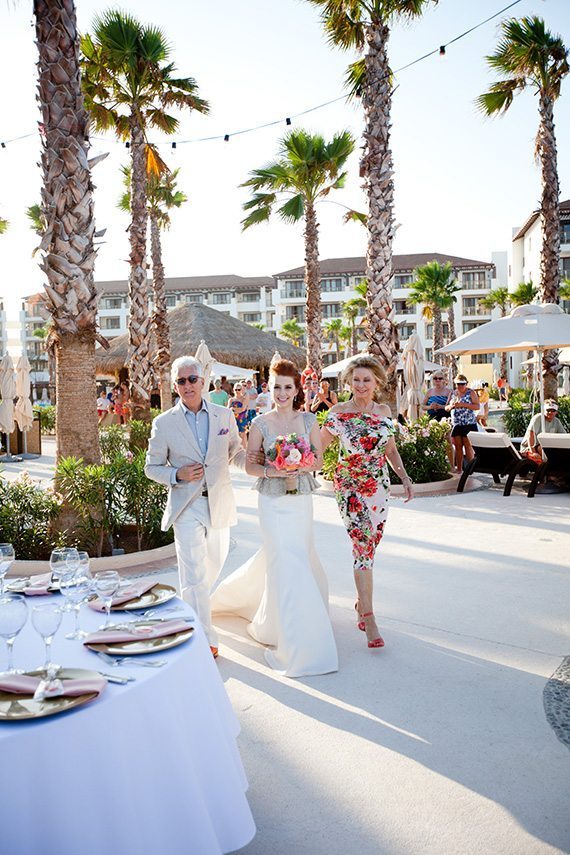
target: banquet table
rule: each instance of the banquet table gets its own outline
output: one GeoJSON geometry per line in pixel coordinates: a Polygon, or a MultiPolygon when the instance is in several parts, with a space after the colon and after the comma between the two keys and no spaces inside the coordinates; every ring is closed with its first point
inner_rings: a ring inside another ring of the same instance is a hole
{"type": "MultiPolygon", "coordinates": [[[[247,782],[236,743],[239,727],[199,622],[189,642],[151,656],[168,661],[162,668],[143,667],[132,664],[110,667],[80,642],[63,638],[72,628],[72,615],[66,614],[53,643],[52,660],[62,665],[137,678],[126,685],[108,684],[104,692],[93,702],[58,715],[21,722],[0,722],[0,852],[4,855],[197,855],[216,855],[241,849],[254,837],[255,827],[245,793],[247,782]]],[[[28,670],[43,662],[43,641],[31,625],[31,614],[14,647],[14,665],[28,670]]],[[[102,623],[102,615],[83,606],[81,614],[82,628],[92,632],[102,623]]],[[[193,616],[190,608],[179,600],[173,600],[182,616],[193,616]]],[[[125,612],[113,612],[113,622],[133,619],[125,612]]],[[[48,602],[46,597],[28,598],[29,610],[37,602],[48,602]]],[[[0,652],[0,669],[5,667],[5,651],[0,652]]]]}

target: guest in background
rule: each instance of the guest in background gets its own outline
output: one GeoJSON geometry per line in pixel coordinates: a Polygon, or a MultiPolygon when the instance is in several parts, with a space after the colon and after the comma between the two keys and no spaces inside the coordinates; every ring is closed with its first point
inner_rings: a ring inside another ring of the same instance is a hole
{"type": "Polygon", "coordinates": [[[319,383],[318,379],[315,375],[310,378],[305,392],[305,409],[307,412],[311,412],[312,405],[318,394],[319,390],[319,383]]]}
{"type": "MultiPolygon", "coordinates": [[[[543,463],[541,448],[538,442],[538,434],[542,432],[542,419],[540,411],[532,417],[526,431],[520,447],[521,455],[526,457],[534,461],[539,464],[543,463]]],[[[545,420],[544,429],[544,433],[567,433],[562,423],[557,415],[558,411],[558,403],[554,400],[550,399],[545,401],[544,406],[544,416],[545,420]]]]}
{"type": "Polygon", "coordinates": [[[131,403],[129,386],[127,382],[123,381],[120,385],[120,391],[121,401],[123,412],[123,419],[122,423],[127,424],[130,418],[131,403]]]}
{"type": "Polygon", "coordinates": [[[247,433],[249,424],[248,415],[248,402],[245,393],[244,388],[241,383],[236,383],[234,387],[234,396],[229,400],[228,407],[233,411],[236,421],[241,442],[244,448],[247,446],[247,433]]]}
{"type": "Polygon", "coordinates": [[[476,390],[479,400],[481,406],[477,414],[477,420],[483,427],[487,427],[488,414],[489,410],[489,393],[488,388],[489,384],[486,382],[481,382],[481,388],[476,390]]]}
{"type": "Polygon", "coordinates": [[[271,411],[272,407],[271,393],[269,391],[267,382],[263,381],[260,387],[261,390],[256,401],[256,410],[259,415],[262,415],[271,411]]]}
{"type": "Polygon", "coordinates": [[[315,413],[322,412],[326,412],[338,403],[338,398],[335,392],[331,390],[329,381],[323,379],[311,404],[311,412],[315,413]]]}
{"type": "Polygon", "coordinates": [[[249,379],[246,382],[244,391],[247,403],[248,426],[256,415],[256,403],[258,395],[257,389],[253,384],[253,380],[249,379]]]}
{"type": "Polygon", "coordinates": [[[216,378],[214,382],[214,388],[209,394],[209,400],[213,403],[217,404],[224,407],[228,405],[229,397],[228,393],[222,388],[222,382],[221,378],[216,378]]]}
{"type": "Polygon", "coordinates": [[[451,435],[455,453],[455,468],[457,473],[462,473],[464,457],[467,461],[472,460],[474,455],[473,448],[467,435],[472,431],[477,431],[477,419],[476,414],[480,407],[480,403],[476,392],[468,386],[466,375],[458,374],[454,380],[455,388],[449,397],[446,407],[451,416],[451,435]]]}
{"type": "Polygon", "coordinates": [[[98,394],[97,403],[98,424],[101,424],[109,411],[110,403],[111,403],[107,397],[104,389],[100,389],[98,394]]]}
{"type": "Polygon", "coordinates": [[[428,414],[430,418],[439,421],[447,416],[446,405],[452,390],[446,384],[445,379],[445,372],[441,369],[437,369],[431,374],[430,381],[430,385],[427,391],[422,404],[422,410],[428,414]]]}
{"type": "Polygon", "coordinates": [[[221,389],[227,393],[229,397],[233,397],[233,388],[231,383],[230,383],[225,375],[221,375],[221,389]]]}

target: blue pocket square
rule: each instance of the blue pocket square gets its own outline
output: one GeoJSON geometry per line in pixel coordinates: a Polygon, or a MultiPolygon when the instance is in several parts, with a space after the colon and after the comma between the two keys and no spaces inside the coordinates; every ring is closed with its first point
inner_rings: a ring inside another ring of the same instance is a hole
{"type": "Polygon", "coordinates": [[[229,428],[222,428],[218,433],[219,436],[222,435],[228,434],[229,432],[229,428]]]}

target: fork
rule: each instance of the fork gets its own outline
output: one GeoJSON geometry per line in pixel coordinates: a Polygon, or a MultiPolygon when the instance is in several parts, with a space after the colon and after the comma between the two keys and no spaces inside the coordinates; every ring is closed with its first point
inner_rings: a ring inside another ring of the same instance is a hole
{"type": "Polygon", "coordinates": [[[129,614],[133,615],[137,617],[149,618],[154,617],[155,614],[164,614],[174,612],[181,612],[185,610],[181,607],[171,607],[164,609],[160,607],[156,607],[143,611],[129,610],[129,614]]]}
{"type": "Polygon", "coordinates": [[[112,656],[102,651],[95,651],[97,654],[103,661],[112,666],[119,666],[123,664],[138,665],[145,667],[150,667],[159,668],[166,664],[167,660],[165,659],[157,659],[153,660],[147,659],[142,659],[136,656],[130,656],[122,657],[112,656]]]}

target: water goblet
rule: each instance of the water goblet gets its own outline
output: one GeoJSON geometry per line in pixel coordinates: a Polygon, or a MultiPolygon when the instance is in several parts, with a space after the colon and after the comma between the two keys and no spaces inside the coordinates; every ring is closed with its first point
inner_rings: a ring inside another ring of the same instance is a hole
{"type": "Polygon", "coordinates": [[[94,581],[94,590],[102,601],[105,607],[106,615],[106,619],[104,624],[100,629],[106,629],[110,622],[110,614],[113,596],[117,593],[120,587],[120,576],[118,572],[114,571],[103,571],[95,574],[94,581]]]}
{"type": "Polygon", "coordinates": [[[4,594],[0,599],[0,636],[5,639],[7,651],[7,673],[12,674],[21,673],[14,668],[13,663],[13,647],[15,639],[26,623],[28,611],[26,600],[24,596],[15,594],[4,594]]]}
{"type": "Polygon", "coordinates": [[[8,570],[15,559],[15,552],[11,543],[0,543],[0,596],[3,596],[4,592],[4,579],[8,570]]]}
{"type": "Polygon", "coordinates": [[[82,640],[87,637],[88,633],[80,629],[79,622],[81,604],[87,601],[91,593],[93,581],[89,571],[88,560],[86,566],[80,566],[72,576],[68,577],[67,575],[61,578],[60,587],[62,593],[70,604],[75,617],[75,623],[73,631],[65,635],[65,638],[71,640],[82,640]]]}
{"type": "Polygon", "coordinates": [[[44,640],[45,648],[45,661],[42,668],[47,673],[60,667],[51,661],[51,645],[54,637],[61,624],[62,618],[62,609],[58,606],[52,603],[35,604],[32,608],[32,624],[36,630],[44,640]]]}

